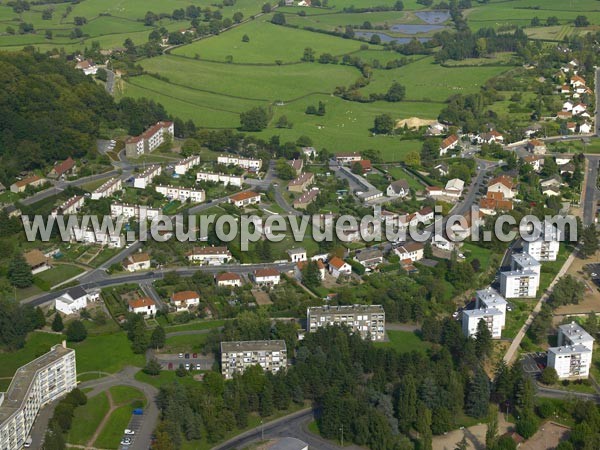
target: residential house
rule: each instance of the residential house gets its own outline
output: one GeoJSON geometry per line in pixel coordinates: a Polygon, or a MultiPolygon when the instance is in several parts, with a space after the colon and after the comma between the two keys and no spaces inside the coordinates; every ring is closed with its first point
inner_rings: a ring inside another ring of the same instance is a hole
{"type": "Polygon", "coordinates": [[[144,252],[138,252],[140,253],[135,253],[126,258],[123,264],[125,269],[125,270],[132,272],[150,269],[151,265],[151,259],[149,254],[144,252]]]}
{"type": "Polygon", "coordinates": [[[503,199],[510,199],[514,198],[517,192],[516,187],[514,180],[510,177],[505,175],[501,175],[490,180],[487,189],[487,193],[498,193],[502,194],[503,199]]]}
{"type": "Polygon", "coordinates": [[[350,275],[352,271],[352,267],[346,262],[337,256],[333,256],[333,257],[329,259],[328,264],[330,273],[333,277],[337,278],[342,275],[350,275]]]}
{"type": "Polygon", "coordinates": [[[358,162],[362,169],[362,172],[365,173],[370,172],[372,169],[372,164],[370,160],[363,159],[359,161],[358,162]]]}
{"type": "Polygon", "coordinates": [[[200,155],[192,155],[176,163],[174,167],[174,173],[179,175],[183,175],[187,173],[190,169],[200,164],[200,155]]]}
{"type": "Polygon", "coordinates": [[[462,196],[463,191],[464,187],[464,181],[457,178],[455,178],[448,181],[444,189],[444,195],[450,197],[454,198],[458,198],[462,196]]]}
{"type": "Polygon", "coordinates": [[[6,192],[6,188],[0,181],[0,194],[6,192]]]}
{"type": "Polygon", "coordinates": [[[394,249],[394,251],[399,257],[401,261],[409,259],[412,263],[420,260],[424,258],[424,244],[420,242],[410,241],[401,246],[394,249]]]}
{"type": "Polygon", "coordinates": [[[442,163],[435,166],[434,165],[434,170],[436,170],[440,176],[444,177],[448,176],[449,172],[449,168],[447,164],[446,163],[442,163]]]}
{"type": "Polygon", "coordinates": [[[169,139],[172,139],[174,135],[174,123],[169,121],[161,121],[144,131],[141,135],[128,138],[125,142],[125,146],[126,156],[131,157],[136,157],[153,151],[169,139]]]}
{"type": "MultiPolygon", "coordinates": [[[[292,192],[296,192],[300,193],[306,191],[310,185],[314,184],[314,174],[309,172],[305,172],[295,179],[291,181],[288,185],[288,191],[292,192]]],[[[297,161],[299,160],[294,160],[297,161]]]]}
{"type": "Polygon", "coordinates": [[[479,322],[483,320],[491,335],[492,339],[501,339],[501,328],[499,324],[504,316],[500,311],[494,308],[487,309],[481,308],[482,309],[466,310],[462,311],[462,327],[464,336],[475,337],[477,333],[479,322]]]}
{"type": "Polygon", "coordinates": [[[242,279],[240,275],[235,273],[229,272],[226,272],[215,275],[215,279],[217,286],[222,287],[240,287],[242,284],[242,279]]]}
{"type": "Polygon", "coordinates": [[[99,199],[112,196],[116,192],[122,190],[122,180],[117,177],[110,179],[104,183],[96,189],[91,193],[91,199],[94,200],[99,200],[99,199]]]}
{"type": "Polygon", "coordinates": [[[408,183],[405,179],[402,179],[391,182],[388,186],[385,194],[389,197],[401,198],[405,197],[410,194],[410,188],[408,183]]]}
{"type": "Polygon", "coordinates": [[[565,84],[561,86],[560,91],[561,94],[570,94],[570,86],[565,84]]]}
{"type": "Polygon", "coordinates": [[[577,126],[576,122],[567,122],[566,125],[566,129],[571,133],[575,133],[576,131],[577,126]]]}
{"type": "Polygon", "coordinates": [[[125,239],[122,235],[114,233],[104,232],[100,230],[95,231],[92,229],[83,229],[80,227],[75,227],[70,229],[70,242],[77,242],[87,244],[99,245],[114,249],[122,248],[125,244],[125,239]]]}
{"type": "Polygon", "coordinates": [[[200,297],[198,293],[194,291],[180,291],[172,294],[170,298],[171,303],[175,306],[176,310],[179,311],[188,310],[190,307],[198,305],[200,302],[200,297]]]}
{"type": "Polygon", "coordinates": [[[198,190],[189,188],[174,186],[165,186],[159,185],[155,187],[156,192],[160,193],[170,200],[178,200],[182,202],[189,200],[193,203],[200,203],[204,201],[206,197],[204,190],[198,190]]]}
{"type": "Polygon", "coordinates": [[[84,197],[80,195],[76,195],[68,199],[59,206],[51,211],[53,216],[59,215],[69,215],[76,214],[83,207],[84,203],[84,197]]]}
{"type": "Polygon", "coordinates": [[[260,194],[255,192],[249,191],[237,193],[229,197],[229,202],[239,208],[249,206],[255,204],[259,204],[261,199],[260,194]]]}
{"type": "Polygon", "coordinates": [[[236,155],[220,155],[217,159],[217,164],[223,164],[227,166],[231,165],[240,167],[246,170],[255,172],[259,171],[262,166],[262,160],[253,158],[236,155]]]}
{"type": "Polygon", "coordinates": [[[430,125],[429,125],[426,131],[426,136],[439,136],[446,133],[448,128],[447,126],[438,122],[436,122],[430,125]]]}
{"type": "Polygon", "coordinates": [[[315,148],[313,147],[302,147],[301,150],[303,155],[310,159],[312,159],[316,158],[318,154],[315,148]]]}
{"type": "Polygon", "coordinates": [[[568,174],[573,175],[574,171],[575,171],[575,167],[573,163],[568,163],[561,165],[558,167],[560,175],[568,174]]]}
{"type": "Polygon", "coordinates": [[[454,149],[458,146],[459,142],[459,138],[456,134],[449,136],[443,140],[440,146],[439,151],[439,155],[442,156],[446,155],[449,151],[454,149]]]}
{"type": "Polygon", "coordinates": [[[303,248],[292,248],[287,250],[286,250],[291,262],[295,262],[306,261],[307,259],[307,253],[305,249],[303,248]]]}
{"type": "Polygon", "coordinates": [[[140,174],[136,175],[134,179],[134,188],[144,189],[151,184],[153,179],[158,176],[162,173],[162,169],[160,165],[152,165],[145,170],[145,171],[140,174]]]}
{"type": "Polygon", "coordinates": [[[296,176],[298,176],[302,173],[304,162],[302,159],[292,159],[294,160],[289,160],[288,163],[296,173],[296,176]]]}
{"type": "Polygon", "coordinates": [[[74,160],[70,157],[69,157],[64,161],[55,165],[48,174],[48,178],[57,179],[64,177],[65,175],[74,174],[76,170],[76,164],[74,160]]]}
{"type": "Polygon", "coordinates": [[[335,156],[336,161],[341,164],[351,164],[362,160],[362,156],[357,152],[344,152],[342,153],[336,153],[335,156]]]}
{"type": "Polygon", "coordinates": [[[192,251],[187,254],[188,261],[192,263],[198,263],[202,264],[206,263],[210,265],[221,265],[233,258],[227,247],[223,246],[211,246],[209,247],[194,247],[192,251]]]}
{"type": "Polygon", "coordinates": [[[451,224],[450,229],[451,234],[453,239],[458,241],[466,239],[469,236],[479,227],[484,223],[481,211],[469,211],[461,218],[464,219],[455,222],[451,224]]]}
{"type": "Polygon", "coordinates": [[[51,268],[51,266],[49,263],[49,258],[37,249],[27,252],[23,255],[25,260],[29,266],[33,275],[35,275],[51,268]]]}
{"type": "Polygon", "coordinates": [[[555,186],[548,186],[546,187],[542,187],[542,194],[547,197],[550,197],[561,196],[561,192],[559,187],[555,186]]]}
{"type": "Polygon", "coordinates": [[[28,186],[34,187],[38,187],[46,183],[47,180],[36,175],[34,175],[21,180],[17,181],[10,186],[10,191],[14,193],[21,193],[25,191],[28,186]]]}
{"type": "Polygon", "coordinates": [[[277,269],[271,268],[264,268],[260,269],[256,269],[254,272],[254,279],[255,283],[259,286],[267,286],[271,287],[280,283],[280,273],[277,269]]]}
{"type": "Polygon", "coordinates": [[[547,230],[543,227],[538,238],[533,240],[524,239],[523,247],[523,251],[531,256],[538,261],[556,261],[560,247],[560,231],[553,226],[547,230]]]}
{"type": "Polygon", "coordinates": [[[571,101],[567,101],[563,103],[562,110],[565,111],[572,111],[574,106],[574,105],[571,101]]]}
{"type": "Polygon", "coordinates": [[[452,241],[445,232],[440,233],[433,233],[431,241],[431,245],[441,250],[448,251],[454,251],[459,247],[461,243],[452,241]]]}
{"type": "Polygon", "coordinates": [[[429,223],[433,221],[434,217],[434,212],[432,208],[430,207],[424,207],[415,213],[416,217],[416,224],[421,223],[429,223]]]}
{"type": "Polygon", "coordinates": [[[577,75],[575,75],[571,77],[570,81],[570,85],[575,88],[584,86],[585,88],[586,84],[586,80],[581,77],[577,75]]]}
{"type": "Polygon", "coordinates": [[[501,192],[488,192],[486,196],[480,200],[479,206],[481,213],[488,215],[495,215],[499,211],[509,211],[513,209],[513,203],[510,199],[506,199],[501,192]]]}
{"type": "Polygon", "coordinates": [[[99,300],[99,291],[93,291],[89,293],[86,290],[79,286],[75,286],[59,297],[55,299],[55,309],[63,314],[70,315],[87,307],[88,302],[99,300]]]}
{"type": "Polygon", "coordinates": [[[312,188],[312,189],[304,193],[299,197],[293,201],[293,207],[296,209],[307,209],[308,205],[314,202],[319,193],[319,188],[312,188]]]}
{"type": "Polygon", "coordinates": [[[523,158],[524,163],[528,164],[532,166],[534,171],[536,172],[540,172],[543,168],[544,162],[545,159],[543,155],[528,155],[523,158]]]}
{"type": "Polygon", "coordinates": [[[21,210],[19,209],[14,205],[10,205],[6,206],[2,209],[8,216],[10,218],[20,217],[22,214],[21,210]]]}
{"type": "Polygon", "coordinates": [[[592,132],[592,125],[586,122],[579,125],[579,133],[582,134],[588,134],[592,132]]]}
{"type": "Polygon", "coordinates": [[[573,115],[580,115],[588,110],[586,105],[582,103],[578,103],[578,104],[574,106],[572,111],[573,115]]]}
{"type": "Polygon", "coordinates": [[[434,186],[427,186],[425,190],[427,196],[432,197],[443,196],[444,194],[444,189],[440,187],[434,186]]]}
{"type": "Polygon", "coordinates": [[[383,252],[379,248],[375,248],[371,247],[373,248],[368,248],[361,251],[358,251],[354,257],[354,259],[366,268],[372,268],[377,266],[383,263],[383,252]]]}
{"type": "Polygon", "coordinates": [[[546,146],[544,142],[540,140],[536,139],[534,139],[529,141],[526,145],[526,150],[531,153],[535,155],[542,155],[546,153],[546,146]]]}
{"type": "Polygon", "coordinates": [[[143,220],[151,220],[161,214],[162,210],[159,208],[153,208],[143,205],[134,205],[123,203],[111,203],[110,207],[111,209],[111,217],[116,218],[123,216],[127,220],[134,218],[138,221],[143,220]]]}
{"type": "Polygon", "coordinates": [[[490,130],[492,131],[480,134],[478,140],[480,144],[490,144],[494,143],[503,144],[504,142],[504,138],[502,134],[495,130],[490,130]]]}
{"type": "Polygon", "coordinates": [[[140,297],[142,298],[133,299],[128,301],[128,311],[132,313],[139,314],[146,316],[155,316],[157,311],[156,303],[151,298],[147,297],[140,297]]]}
{"type": "Polygon", "coordinates": [[[98,72],[98,68],[91,59],[85,59],[87,60],[82,60],[77,62],[75,66],[76,69],[81,70],[82,70],[85,75],[94,75],[98,72]]]}
{"type": "Polygon", "coordinates": [[[243,182],[243,178],[240,176],[226,174],[222,173],[204,172],[196,172],[196,181],[220,183],[223,183],[224,186],[233,185],[231,186],[242,187],[243,182]]]}
{"type": "Polygon", "coordinates": [[[572,118],[573,117],[573,113],[570,111],[560,111],[558,112],[557,113],[556,118],[560,120],[568,120],[572,118]]]}

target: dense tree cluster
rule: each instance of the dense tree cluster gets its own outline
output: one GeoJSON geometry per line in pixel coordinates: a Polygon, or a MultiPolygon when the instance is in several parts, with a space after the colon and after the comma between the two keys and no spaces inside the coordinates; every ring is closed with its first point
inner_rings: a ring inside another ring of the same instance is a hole
{"type": "Polygon", "coordinates": [[[34,308],[29,305],[23,305],[15,301],[0,299],[0,330],[2,330],[0,334],[0,347],[11,351],[21,348],[25,343],[25,338],[29,332],[42,327],[46,325],[45,317],[40,308],[34,308]]]}

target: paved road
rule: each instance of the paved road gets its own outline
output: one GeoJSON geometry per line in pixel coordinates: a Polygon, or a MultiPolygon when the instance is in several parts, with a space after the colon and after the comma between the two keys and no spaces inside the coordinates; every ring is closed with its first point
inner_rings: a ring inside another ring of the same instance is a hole
{"type": "Polygon", "coordinates": [[[596,214],[597,196],[598,190],[596,185],[598,177],[598,168],[600,161],[600,155],[598,156],[587,155],[588,165],[585,188],[583,206],[583,224],[588,225],[593,224],[596,214]]]}
{"type": "Polygon", "coordinates": [[[110,94],[112,95],[113,94],[114,86],[115,75],[113,71],[107,68],[105,68],[107,75],[107,80],[105,86],[106,91],[110,94]]]}
{"type": "Polygon", "coordinates": [[[563,399],[578,398],[584,400],[590,400],[600,404],[600,395],[596,394],[585,393],[548,388],[540,385],[536,383],[537,396],[541,397],[559,399],[563,399]]]}
{"type": "MultiPolygon", "coordinates": [[[[243,448],[253,443],[261,441],[263,436],[265,440],[267,439],[287,437],[294,437],[308,443],[310,448],[322,450],[339,450],[341,447],[323,439],[311,433],[307,429],[308,423],[313,419],[314,413],[312,409],[305,409],[293,414],[255,428],[213,448],[213,450],[231,450],[243,448]]],[[[342,447],[347,450],[359,450],[362,448],[353,445],[342,447]]]]}
{"type": "Polygon", "coordinates": [[[596,129],[596,133],[595,131],[596,136],[600,136],[600,67],[597,68],[595,73],[596,77],[595,82],[596,102],[595,104],[596,108],[595,123],[596,129]]]}
{"type": "MultiPolygon", "coordinates": [[[[181,276],[192,276],[198,271],[203,271],[212,274],[216,274],[222,271],[227,271],[240,274],[248,274],[259,268],[275,268],[282,272],[286,272],[294,268],[294,263],[285,263],[269,263],[240,265],[242,264],[214,266],[182,267],[170,269],[164,269],[152,271],[127,274],[121,274],[110,276],[103,272],[98,272],[98,278],[92,281],[87,280],[80,282],[80,286],[87,289],[99,288],[129,283],[152,282],[163,278],[165,272],[176,272],[181,276]]],[[[44,304],[51,301],[66,292],[65,289],[26,299],[21,302],[37,306],[44,304]]]]}

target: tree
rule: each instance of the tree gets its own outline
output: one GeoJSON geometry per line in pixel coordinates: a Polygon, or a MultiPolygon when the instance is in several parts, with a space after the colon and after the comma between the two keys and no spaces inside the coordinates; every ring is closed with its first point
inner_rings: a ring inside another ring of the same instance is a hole
{"type": "Polygon", "coordinates": [[[244,131],[260,131],[264,129],[268,126],[269,119],[269,115],[267,111],[264,107],[254,107],[248,111],[241,113],[240,116],[241,129],[244,131]]]}
{"type": "Polygon", "coordinates": [[[235,12],[232,17],[233,21],[236,23],[241,23],[243,19],[243,13],[239,12],[235,12]]]}
{"type": "Polygon", "coordinates": [[[296,178],[296,173],[294,169],[285,159],[282,158],[277,160],[275,166],[277,177],[283,180],[291,180],[296,178]]]}
{"type": "Polygon", "coordinates": [[[73,342],[80,342],[86,339],[87,335],[87,330],[84,325],[82,321],[78,320],[73,320],[68,326],[66,332],[67,340],[73,342]]]}
{"type": "Polygon", "coordinates": [[[599,331],[598,320],[597,316],[595,312],[590,312],[592,313],[589,313],[585,323],[585,328],[586,330],[592,337],[596,337],[599,331]]]}
{"type": "Polygon", "coordinates": [[[520,413],[520,414],[516,424],[516,431],[522,436],[526,439],[531,437],[535,434],[537,430],[539,425],[538,421],[533,412],[528,411],[524,411],[520,413]]]}
{"type": "Polygon", "coordinates": [[[598,239],[597,234],[595,230],[595,226],[592,224],[585,228],[581,237],[581,252],[583,257],[586,258],[593,255],[598,249],[598,239]]]}
{"type": "Polygon", "coordinates": [[[43,311],[40,307],[36,307],[35,310],[35,327],[36,329],[43,328],[46,324],[46,319],[43,311]]]}
{"type": "Polygon", "coordinates": [[[261,9],[263,13],[267,14],[271,12],[271,4],[269,3],[265,3],[264,5],[263,3],[262,9],[261,9]]]}
{"type": "Polygon", "coordinates": [[[246,34],[244,34],[242,38],[242,42],[245,42],[246,43],[250,41],[250,39],[248,35],[246,34]]]}
{"type": "Polygon", "coordinates": [[[274,14],[271,20],[271,23],[278,25],[285,25],[286,23],[285,15],[283,13],[279,12],[278,12],[274,14]]]}
{"type": "Polygon", "coordinates": [[[369,42],[372,44],[377,45],[381,44],[381,37],[377,34],[372,34],[369,42]]]}
{"type": "Polygon", "coordinates": [[[411,374],[407,374],[404,378],[399,387],[396,409],[398,418],[398,425],[400,430],[405,433],[408,433],[416,421],[417,417],[417,398],[416,383],[414,378],[411,374]]]}
{"type": "Polygon", "coordinates": [[[60,313],[56,312],[56,313],[51,326],[52,330],[56,332],[62,332],[64,328],[64,324],[61,316],[60,313]]]}
{"type": "Polygon", "coordinates": [[[487,426],[486,435],[486,448],[491,449],[495,444],[497,438],[498,430],[498,414],[499,410],[497,405],[493,404],[490,404],[488,410],[487,426]]]}
{"type": "Polygon", "coordinates": [[[153,348],[158,349],[164,347],[164,346],[166,342],[166,336],[164,328],[163,329],[160,325],[153,330],[153,331],[151,335],[150,342],[150,346],[153,348]]]}
{"type": "Polygon", "coordinates": [[[467,414],[476,418],[482,418],[486,416],[488,409],[488,405],[490,393],[489,380],[485,372],[481,366],[477,366],[469,384],[465,408],[467,414]]]}
{"type": "Polygon", "coordinates": [[[586,16],[582,15],[578,15],[575,19],[574,21],[574,25],[577,27],[586,27],[590,25],[590,23],[586,16]]]}
{"type": "Polygon", "coordinates": [[[546,366],[542,372],[540,379],[541,382],[547,385],[552,385],[557,383],[558,381],[558,375],[555,369],[552,367],[546,366]]]}
{"type": "Polygon", "coordinates": [[[31,286],[33,283],[33,276],[30,268],[24,257],[20,254],[16,254],[11,261],[8,270],[8,278],[12,285],[18,288],[25,288],[31,286]]]}
{"type": "Polygon", "coordinates": [[[549,303],[554,307],[570,304],[579,304],[583,298],[584,290],[584,286],[582,282],[570,275],[567,275],[560,278],[555,285],[549,297],[549,303]]]}
{"type": "Polygon", "coordinates": [[[86,24],[87,23],[87,19],[85,17],[77,16],[75,17],[74,18],[74,22],[76,26],[82,26],[86,24]]]}
{"type": "Polygon", "coordinates": [[[104,68],[98,68],[97,72],[96,73],[96,78],[99,80],[106,82],[108,77],[107,72],[104,68]]]}
{"type": "Polygon", "coordinates": [[[476,354],[478,358],[483,359],[489,357],[491,353],[492,349],[492,336],[485,321],[483,319],[478,322],[476,334],[475,339],[475,346],[476,354]]]}
{"type": "Polygon", "coordinates": [[[402,101],[405,97],[406,91],[405,87],[397,82],[394,82],[388,90],[385,96],[385,100],[389,102],[398,102],[402,101]]]}
{"type": "Polygon", "coordinates": [[[321,274],[317,262],[312,260],[306,262],[302,270],[302,282],[306,287],[311,288],[316,288],[321,285],[321,274]]]}
{"type": "Polygon", "coordinates": [[[419,433],[419,450],[432,450],[432,433],[431,429],[432,419],[432,414],[431,410],[421,403],[419,407],[419,410],[416,422],[416,428],[419,433]]]}
{"type": "Polygon", "coordinates": [[[279,117],[276,123],[276,128],[291,128],[292,126],[291,122],[289,122],[287,116],[285,115],[283,115],[279,117]]]}
{"type": "Polygon", "coordinates": [[[301,58],[303,62],[314,62],[315,58],[315,54],[313,49],[309,47],[308,47],[304,49],[304,52],[302,58],[301,58]]]}
{"type": "Polygon", "coordinates": [[[148,361],[146,365],[143,369],[143,372],[147,374],[152,376],[156,376],[160,374],[161,369],[161,365],[160,364],[156,358],[152,358],[152,359],[148,361]]]}
{"type": "Polygon", "coordinates": [[[436,138],[429,138],[431,139],[426,139],[423,143],[420,155],[421,162],[425,165],[430,165],[434,160],[438,158],[439,154],[440,144],[440,140],[436,138]]]}
{"type": "Polygon", "coordinates": [[[373,132],[377,134],[387,134],[391,133],[394,129],[395,123],[391,115],[387,114],[382,114],[375,117],[374,121],[373,132]]]}

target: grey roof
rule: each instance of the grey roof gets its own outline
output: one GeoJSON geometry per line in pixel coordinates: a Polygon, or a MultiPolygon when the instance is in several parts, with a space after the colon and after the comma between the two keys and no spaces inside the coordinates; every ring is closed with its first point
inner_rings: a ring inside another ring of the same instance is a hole
{"type": "Polygon", "coordinates": [[[540,266],[540,262],[527,253],[520,253],[518,254],[513,254],[512,257],[514,263],[519,265],[522,269],[528,268],[532,268],[540,266]]]}
{"type": "Polygon", "coordinates": [[[273,444],[268,447],[268,450],[302,450],[308,448],[308,444],[298,439],[291,437],[284,437],[277,441],[273,444]]]}
{"type": "Polygon", "coordinates": [[[505,271],[501,272],[501,276],[503,277],[516,276],[522,276],[535,277],[539,275],[535,272],[531,270],[516,270],[512,271],[505,271]]]}
{"type": "Polygon", "coordinates": [[[548,349],[548,352],[565,355],[566,354],[592,353],[592,350],[580,344],[576,344],[578,345],[570,346],[552,347],[548,349]]]}
{"type": "Polygon", "coordinates": [[[395,193],[398,193],[402,191],[406,191],[409,190],[409,186],[408,182],[404,179],[400,179],[390,183],[390,185],[395,193]]]}
{"type": "Polygon", "coordinates": [[[476,293],[477,297],[483,302],[485,303],[488,308],[492,307],[495,305],[502,305],[508,303],[504,298],[499,292],[489,286],[487,289],[478,290],[476,293]]]}
{"type": "Polygon", "coordinates": [[[594,341],[594,338],[584,329],[576,322],[570,322],[572,323],[560,325],[558,328],[561,332],[573,342],[580,341],[594,341]]]}
{"type": "Polygon", "coordinates": [[[67,295],[68,293],[73,299],[77,299],[87,295],[87,293],[85,289],[80,286],[75,286],[67,291],[67,295]]]}
{"type": "Polygon", "coordinates": [[[502,315],[503,313],[499,310],[496,308],[483,308],[479,309],[469,310],[464,310],[463,312],[466,316],[475,317],[482,317],[489,316],[502,315]]]}
{"type": "Polygon", "coordinates": [[[358,261],[364,261],[377,258],[381,258],[383,257],[383,253],[380,249],[376,248],[370,248],[361,251],[356,254],[355,259],[358,261]]]}
{"type": "Polygon", "coordinates": [[[286,344],[284,340],[258,340],[256,341],[235,341],[221,342],[221,353],[248,351],[286,351],[286,344]]]}
{"type": "Polygon", "coordinates": [[[292,248],[285,251],[289,254],[287,255],[297,254],[301,254],[306,253],[306,250],[303,248],[292,248]]]}
{"type": "Polygon", "coordinates": [[[309,307],[308,310],[308,314],[338,314],[361,313],[384,313],[383,305],[367,305],[355,304],[353,305],[347,305],[333,306],[329,305],[309,307]]]}

